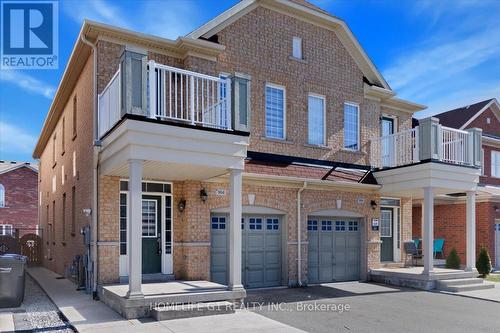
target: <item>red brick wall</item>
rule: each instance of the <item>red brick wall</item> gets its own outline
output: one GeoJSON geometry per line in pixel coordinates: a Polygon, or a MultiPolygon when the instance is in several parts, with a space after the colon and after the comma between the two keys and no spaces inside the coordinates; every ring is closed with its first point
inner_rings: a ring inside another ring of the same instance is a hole
{"type": "MultiPolygon", "coordinates": [[[[465,204],[450,204],[446,205],[434,205],[434,238],[445,238],[444,249],[445,256],[448,256],[452,248],[456,249],[462,263],[465,264],[466,256],[466,208],[465,204]]],[[[481,247],[486,245],[492,259],[495,255],[494,248],[494,229],[495,217],[500,219],[500,213],[495,213],[495,205],[499,205],[498,203],[488,202],[481,202],[476,204],[476,254],[478,254],[481,247]]],[[[418,237],[421,238],[421,207],[413,207],[412,222],[412,234],[414,238],[418,237]]]]}
{"type": "Polygon", "coordinates": [[[5,187],[5,207],[0,209],[0,224],[12,224],[13,228],[26,229],[32,230],[20,230],[20,234],[29,233],[33,233],[38,223],[38,173],[26,167],[22,167],[0,175],[0,183],[5,187]]]}

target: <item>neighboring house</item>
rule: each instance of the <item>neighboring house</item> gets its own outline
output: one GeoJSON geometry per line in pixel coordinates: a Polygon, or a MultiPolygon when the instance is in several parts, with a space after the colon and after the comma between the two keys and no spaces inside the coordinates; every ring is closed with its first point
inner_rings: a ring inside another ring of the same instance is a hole
{"type": "Polygon", "coordinates": [[[17,229],[20,236],[29,233],[38,233],[38,167],[36,163],[9,161],[0,160],[0,235],[14,235],[17,229]]]}
{"type": "MultiPolygon", "coordinates": [[[[66,274],[74,256],[87,251],[78,230],[88,224],[93,235],[90,249],[95,291],[99,285],[129,280],[128,298],[142,298],[141,278],[165,278],[215,281],[228,285],[228,290],[337,281],[366,279],[371,269],[404,265],[403,243],[412,239],[412,199],[424,195],[428,203],[440,192],[475,191],[479,175],[476,145],[467,151],[467,168],[454,159],[434,164],[436,123],[429,119],[421,124],[420,136],[412,128],[412,114],[426,107],[397,98],[350,31],[345,22],[304,1],[274,1],[244,0],[186,36],[171,40],[85,20],[33,154],[41,163],[40,223],[47,229],[43,264],[61,274],[66,274]],[[394,136],[409,141],[404,147],[391,143],[394,136]],[[430,175],[429,169],[440,171],[439,176],[430,175]]],[[[432,261],[426,261],[425,273],[432,273],[432,261]]],[[[428,225],[432,227],[432,214],[427,214],[428,225]]],[[[476,131],[472,137],[480,144],[476,131]]]]}
{"type": "MultiPolygon", "coordinates": [[[[497,100],[494,98],[435,115],[434,117],[438,118],[441,125],[462,130],[473,128],[482,128],[482,144],[483,160],[476,202],[476,253],[483,245],[487,248],[491,256],[493,265],[500,268],[500,105],[497,100]]],[[[435,238],[445,239],[444,256],[448,255],[452,248],[456,249],[463,263],[466,255],[466,240],[464,232],[466,225],[465,193],[452,193],[438,198],[435,205],[435,228],[434,232],[435,238]]],[[[421,236],[421,203],[415,200],[413,210],[413,236],[417,238],[421,236]]]]}

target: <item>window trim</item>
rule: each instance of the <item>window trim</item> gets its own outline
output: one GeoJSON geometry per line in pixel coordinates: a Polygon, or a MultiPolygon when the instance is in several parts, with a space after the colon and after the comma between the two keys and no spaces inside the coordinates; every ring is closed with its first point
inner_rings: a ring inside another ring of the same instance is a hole
{"type": "Polygon", "coordinates": [[[352,102],[348,101],[347,101],[343,103],[344,108],[343,109],[343,118],[344,116],[343,123],[343,128],[344,132],[343,139],[343,150],[353,152],[358,152],[361,150],[360,133],[360,107],[359,103],[352,102]],[[356,107],[357,111],[357,149],[354,149],[346,147],[345,140],[346,135],[345,130],[345,106],[347,105],[356,107]]]}
{"type": "Polygon", "coordinates": [[[65,121],[65,117],[63,117],[61,121],[61,129],[62,133],[61,136],[61,155],[62,157],[65,153],[65,128],[66,126],[65,121]]]}
{"type": "Polygon", "coordinates": [[[310,92],[307,97],[308,101],[307,106],[308,124],[307,122],[308,127],[307,128],[308,132],[307,139],[308,144],[321,147],[325,147],[326,145],[327,134],[326,131],[327,130],[326,123],[326,96],[321,94],[313,93],[310,92]],[[318,98],[323,100],[323,142],[320,144],[312,143],[310,142],[309,133],[309,97],[318,98]]]}
{"type": "Polygon", "coordinates": [[[495,150],[491,150],[490,159],[490,176],[493,178],[500,178],[500,173],[498,174],[494,171],[496,171],[496,168],[494,168],[495,164],[494,163],[494,155],[498,155],[498,162],[500,165],[500,151],[495,150]]]}
{"type": "Polygon", "coordinates": [[[264,118],[265,122],[264,131],[264,137],[268,139],[287,141],[286,140],[287,135],[286,130],[286,123],[287,125],[286,112],[287,108],[286,107],[286,87],[282,85],[266,82],[265,85],[264,91],[265,95],[264,102],[264,109],[265,113],[264,118]],[[274,89],[278,89],[283,91],[283,137],[279,138],[280,137],[272,137],[267,135],[267,109],[266,105],[267,97],[267,87],[273,88],[274,89]]]}
{"type": "Polygon", "coordinates": [[[72,138],[73,142],[76,138],[77,136],[77,96],[76,93],[73,97],[73,112],[72,127],[73,135],[72,133],[72,138]]]}
{"type": "Polygon", "coordinates": [[[4,185],[0,183],[0,208],[4,208],[6,207],[5,196],[5,191],[6,193],[5,187],[4,185]]]}
{"type": "Polygon", "coordinates": [[[303,40],[302,38],[297,36],[293,36],[292,39],[292,57],[295,59],[303,60],[304,59],[303,54],[303,40]],[[298,52],[300,54],[300,58],[295,55],[295,42],[297,41],[299,42],[298,47],[299,47],[298,52]]]}

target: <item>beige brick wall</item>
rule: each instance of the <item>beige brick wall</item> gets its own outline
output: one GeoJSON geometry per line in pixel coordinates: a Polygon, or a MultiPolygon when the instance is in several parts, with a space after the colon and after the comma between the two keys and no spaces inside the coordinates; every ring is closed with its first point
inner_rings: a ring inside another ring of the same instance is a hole
{"type": "Polygon", "coordinates": [[[91,208],[92,196],[92,137],[93,133],[92,94],[92,78],[93,64],[92,57],[89,57],[75,86],[65,106],[54,131],[51,136],[40,157],[40,182],[39,186],[42,196],[39,208],[39,214],[40,224],[43,229],[43,265],[58,273],[67,275],[73,258],[78,254],[84,254],[85,250],[82,236],[79,229],[91,223],[90,218],[83,214],[83,208],[91,208]],[[75,208],[75,227],[73,231],[71,225],[72,211],[72,189],[74,185],[76,193],[75,208]],[[77,135],[73,138],[73,105],[74,97],[76,97],[77,105],[77,114],[76,121],[77,135]],[[66,211],[65,218],[66,224],[63,228],[63,193],[66,193],[66,211]],[[55,165],[53,161],[53,139],[56,134],[55,147],[55,165]],[[52,192],[52,183],[54,175],[56,180],[56,191],[52,192]],[[75,153],[76,176],[73,175],[73,157],[75,153]],[[49,229],[48,224],[55,225],[53,234],[49,229]],[[64,135],[64,151],[61,145],[64,135]],[[55,217],[52,207],[55,202],[55,217]],[[63,118],[64,120],[64,133],[63,130],[63,118]]]}

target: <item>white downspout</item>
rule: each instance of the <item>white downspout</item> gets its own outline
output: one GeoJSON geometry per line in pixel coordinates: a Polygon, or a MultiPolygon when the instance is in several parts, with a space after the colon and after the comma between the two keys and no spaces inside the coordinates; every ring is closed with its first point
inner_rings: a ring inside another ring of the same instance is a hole
{"type": "Polygon", "coordinates": [[[297,280],[298,286],[302,286],[302,274],[301,270],[302,266],[301,245],[301,194],[303,190],[307,187],[307,181],[304,181],[303,186],[298,190],[297,195],[297,270],[298,268],[297,276],[297,280]]]}
{"type": "Polygon", "coordinates": [[[100,145],[98,134],[98,121],[97,80],[96,76],[97,74],[97,48],[95,44],[87,40],[82,33],[81,38],[82,42],[90,46],[93,52],[93,139],[93,170],[92,189],[93,197],[92,204],[91,227],[91,240],[92,248],[91,253],[92,263],[92,289],[93,297],[97,299],[97,268],[98,264],[97,257],[97,240],[98,234],[97,230],[98,220],[98,164],[100,145]]]}

